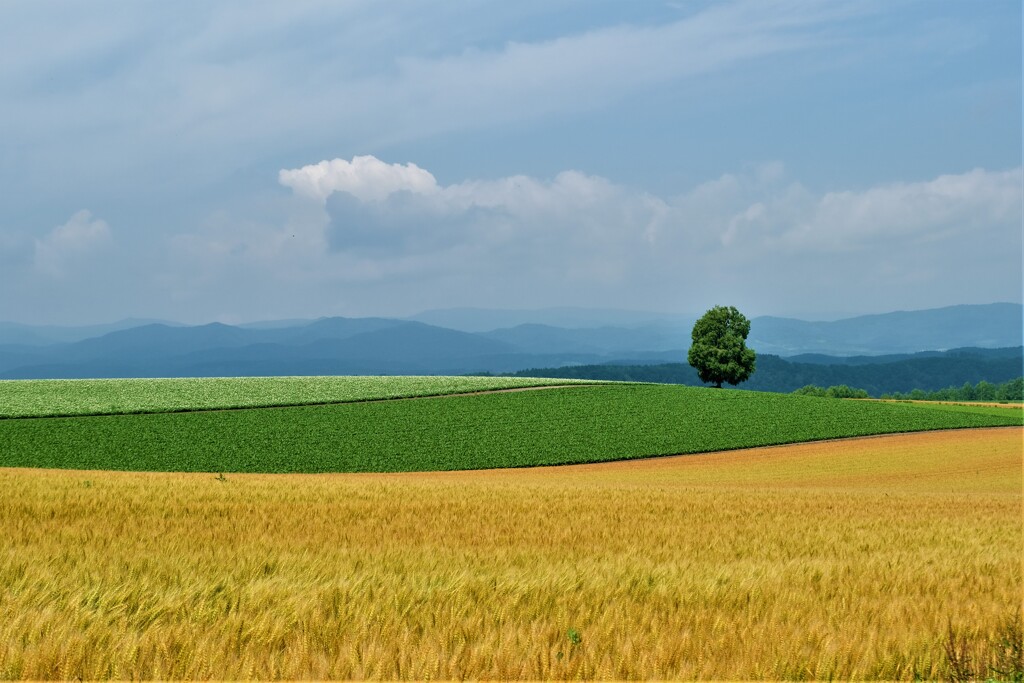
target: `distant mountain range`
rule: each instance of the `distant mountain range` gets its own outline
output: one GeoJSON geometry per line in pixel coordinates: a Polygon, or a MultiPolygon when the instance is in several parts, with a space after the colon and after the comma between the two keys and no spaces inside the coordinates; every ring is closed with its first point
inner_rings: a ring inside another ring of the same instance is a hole
{"type": "MultiPolygon", "coordinates": [[[[693,320],[617,310],[551,309],[540,311],[492,311],[476,309],[425,312],[416,319],[368,318],[325,318],[317,320],[268,321],[237,326],[216,323],[194,326],[139,320],[85,327],[32,326],[0,322],[0,378],[50,378],[351,374],[426,374],[509,373],[531,368],[591,364],[684,362],[693,320]]],[[[897,355],[968,347],[993,348],[1021,346],[1024,327],[1021,304],[989,304],[864,316],[831,322],[815,322],[769,317],[754,318],[748,344],[762,355],[790,356],[789,360],[808,365],[861,365],[900,360],[897,355]]]]}
{"type": "Polygon", "coordinates": [[[525,325],[537,325],[570,329],[612,327],[635,327],[655,323],[676,322],[681,324],[687,322],[691,328],[695,318],[678,318],[659,313],[616,309],[593,309],[566,307],[529,310],[466,308],[455,308],[424,311],[408,319],[467,332],[486,332],[502,328],[509,328],[525,325]]]}
{"type": "Polygon", "coordinates": [[[65,342],[74,342],[93,337],[101,336],[110,332],[128,329],[156,323],[177,327],[177,323],[153,319],[142,319],[128,318],[114,323],[83,326],[64,326],[46,325],[36,326],[0,321],[0,345],[11,344],[37,346],[65,342]]]}
{"type": "Polygon", "coordinates": [[[748,345],[762,352],[788,356],[811,353],[839,356],[911,353],[927,350],[944,350],[966,347],[994,348],[1020,345],[1024,328],[1021,304],[998,303],[986,305],[962,305],[935,309],[862,316],[831,322],[808,322],[786,318],[760,317],[753,320],[748,345]]]}

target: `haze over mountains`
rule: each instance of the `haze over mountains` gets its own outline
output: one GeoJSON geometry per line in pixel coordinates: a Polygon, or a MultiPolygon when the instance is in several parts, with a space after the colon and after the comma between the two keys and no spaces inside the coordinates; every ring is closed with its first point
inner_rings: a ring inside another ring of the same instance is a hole
{"type": "MultiPolygon", "coordinates": [[[[139,320],[76,328],[45,327],[0,323],[0,378],[40,378],[354,374],[461,374],[477,372],[508,373],[531,368],[585,364],[684,362],[693,320],[626,311],[574,309],[527,311],[457,309],[426,312],[410,319],[372,318],[325,318],[317,320],[268,321],[235,326],[218,323],[195,326],[139,320]],[[449,327],[422,321],[447,322],[449,327]]],[[[1022,306],[1018,304],[988,304],[865,316],[830,322],[814,322],[772,317],[753,318],[749,344],[763,356],[773,354],[806,363],[855,365],[886,360],[874,356],[971,347],[990,348],[1022,346],[1022,306]]]]}

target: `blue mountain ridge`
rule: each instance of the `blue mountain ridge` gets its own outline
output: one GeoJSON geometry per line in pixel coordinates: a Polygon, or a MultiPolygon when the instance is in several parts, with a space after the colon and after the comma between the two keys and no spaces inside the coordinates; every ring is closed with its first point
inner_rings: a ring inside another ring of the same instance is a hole
{"type": "MultiPolygon", "coordinates": [[[[36,330],[32,326],[16,325],[17,335],[5,336],[12,324],[0,324],[0,378],[123,377],[314,374],[425,374],[508,373],[531,368],[586,364],[685,362],[690,325],[677,319],[647,320],[628,326],[607,324],[584,329],[531,322],[480,332],[467,332],[411,320],[331,317],[310,321],[270,321],[241,327],[219,323],[189,326],[147,322],[70,342],[24,343],[36,330]]],[[[768,317],[754,318],[748,344],[762,356],[775,355],[803,364],[852,366],[906,360],[917,354],[944,356],[943,350],[970,348],[1015,348],[1023,344],[1024,329],[1021,304],[990,304],[882,314],[827,322],[814,322],[768,317]]]]}

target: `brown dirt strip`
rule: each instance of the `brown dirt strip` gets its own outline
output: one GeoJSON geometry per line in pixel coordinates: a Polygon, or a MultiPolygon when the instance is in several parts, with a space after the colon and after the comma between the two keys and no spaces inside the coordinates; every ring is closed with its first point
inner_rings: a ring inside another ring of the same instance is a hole
{"type": "Polygon", "coordinates": [[[937,401],[923,400],[901,399],[853,399],[858,400],[881,402],[906,403],[928,404],[953,405],[968,407],[993,407],[1013,409],[1024,409],[1024,403],[977,402],[965,401],[937,401]]]}

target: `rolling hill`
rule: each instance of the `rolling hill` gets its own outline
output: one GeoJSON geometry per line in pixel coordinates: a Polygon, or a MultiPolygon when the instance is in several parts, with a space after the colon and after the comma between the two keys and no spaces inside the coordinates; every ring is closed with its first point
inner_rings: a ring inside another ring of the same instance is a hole
{"type": "MultiPolygon", "coordinates": [[[[0,418],[0,467],[211,472],[386,472],[502,468],[606,461],[675,454],[695,453],[854,436],[939,429],[1021,425],[1021,410],[1014,408],[931,407],[914,404],[851,401],[769,393],[643,384],[603,384],[534,390],[406,400],[365,401],[373,394],[363,392],[360,402],[233,409],[207,409],[179,412],[43,417],[0,418]]],[[[244,380],[212,379],[203,381],[216,393],[244,380]]],[[[61,394],[60,383],[26,383],[30,389],[61,394]]],[[[46,411],[52,402],[43,399],[33,403],[46,411]]],[[[372,378],[345,378],[364,383],[372,378]]]]}

